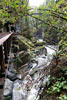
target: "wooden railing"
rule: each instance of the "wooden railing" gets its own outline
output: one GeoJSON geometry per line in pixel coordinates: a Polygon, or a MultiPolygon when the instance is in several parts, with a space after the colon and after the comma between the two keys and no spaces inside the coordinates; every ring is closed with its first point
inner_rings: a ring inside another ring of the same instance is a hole
{"type": "Polygon", "coordinates": [[[12,33],[0,33],[0,61],[1,71],[4,72],[5,72],[5,63],[7,62],[10,49],[11,43],[11,41],[12,33]]]}

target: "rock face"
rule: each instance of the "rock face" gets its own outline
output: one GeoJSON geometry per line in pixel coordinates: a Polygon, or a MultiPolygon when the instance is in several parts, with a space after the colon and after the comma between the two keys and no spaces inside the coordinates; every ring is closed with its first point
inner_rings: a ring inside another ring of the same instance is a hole
{"type": "Polygon", "coordinates": [[[4,94],[2,95],[7,96],[9,96],[12,92],[13,84],[12,80],[11,82],[7,77],[5,81],[4,94]]]}

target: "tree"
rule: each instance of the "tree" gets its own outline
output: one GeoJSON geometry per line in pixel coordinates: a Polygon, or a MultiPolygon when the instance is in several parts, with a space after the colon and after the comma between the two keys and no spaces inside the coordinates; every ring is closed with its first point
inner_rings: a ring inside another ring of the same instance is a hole
{"type": "Polygon", "coordinates": [[[54,42],[55,43],[59,41],[61,37],[62,36],[67,32],[66,25],[67,27],[66,23],[67,19],[67,4],[66,0],[60,0],[59,2],[55,2],[52,0],[51,1],[47,3],[48,4],[43,6],[41,5],[37,10],[36,8],[36,13],[34,10],[35,13],[30,12],[32,13],[30,14],[29,15],[37,20],[38,19],[41,23],[39,25],[41,24],[44,30],[45,36],[45,40],[47,37],[47,39],[52,41],[52,44],[54,42]]]}
{"type": "Polygon", "coordinates": [[[20,17],[24,15],[27,11],[26,9],[28,2],[27,0],[4,0],[0,1],[0,22],[1,20],[4,24],[6,21],[10,21],[15,23],[20,17]]]}

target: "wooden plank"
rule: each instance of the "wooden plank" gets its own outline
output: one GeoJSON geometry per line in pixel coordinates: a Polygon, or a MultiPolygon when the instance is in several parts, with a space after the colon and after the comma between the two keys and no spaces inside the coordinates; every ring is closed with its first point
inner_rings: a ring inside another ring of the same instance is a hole
{"type": "Polygon", "coordinates": [[[1,38],[0,39],[0,46],[13,34],[11,33],[9,34],[5,36],[5,35],[1,38]]]}

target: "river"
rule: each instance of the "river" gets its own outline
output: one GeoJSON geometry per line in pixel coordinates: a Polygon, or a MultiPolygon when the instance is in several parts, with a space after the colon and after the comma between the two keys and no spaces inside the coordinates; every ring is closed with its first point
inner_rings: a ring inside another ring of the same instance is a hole
{"type": "MultiPolygon", "coordinates": [[[[11,93],[11,98],[13,98],[8,100],[38,100],[40,98],[40,94],[41,94],[45,86],[46,82],[48,82],[48,81],[50,77],[50,75],[48,74],[50,70],[49,68],[48,70],[49,63],[50,65],[52,58],[53,60],[53,54],[55,54],[57,49],[57,46],[53,46],[47,45],[49,46],[44,46],[44,50],[43,48],[40,52],[42,52],[33,59],[32,60],[28,66],[29,68],[27,73],[22,80],[22,75],[20,74],[17,75],[19,78],[14,81],[9,80],[9,78],[6,78],[5,80],[4,93],[4,97],[8,97],[11,93]],[[46,47],[47,51],[46,53],[45,49],[46,47]]],[[[7,71],[7,74],[11,72],[7,71]]]]}

